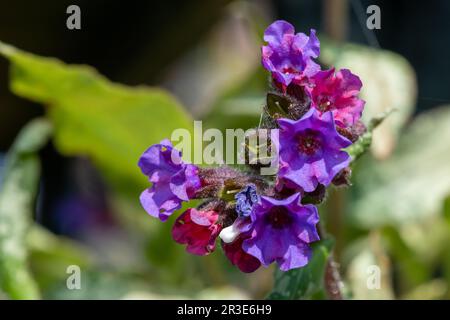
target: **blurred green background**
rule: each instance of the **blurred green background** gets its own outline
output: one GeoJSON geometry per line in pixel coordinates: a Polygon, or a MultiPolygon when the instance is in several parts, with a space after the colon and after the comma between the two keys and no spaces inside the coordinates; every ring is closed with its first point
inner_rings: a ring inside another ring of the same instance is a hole
{"type": "MultiPolygon", "coordinates": [[[[375,131],[371,152],[360,159],[354,169],[351,188],[330,190],[326,202],[319,209],[326,228],[334,238],[334,256],[339,263],[346,297],[357,299],[450,299],[450,142],[450,79],[449,2],[328,0],[320,1],[134,1],[42,1],[35,3],[21,0],[12,2],[0,1],[0,207],[0,298],[25,299],[154,299],[158,298],[233,299],[264,298],[270,293],[283,291],[280,279],[274,284],[273,268],[261,269],[251,275],[239,273],[218,250],[208,257],[191,256],[172,240],[170,232],[174,217],[164,224],[148,216],[138,203],[139,192],[149,185],[136,164],[140,155],[148,146],[169,136],[175,128],[191,128],[193,119],[204,120],[204,127],[247,129],[257,125],[267,89],[267,74],[259,64],[263,29],[275,19],[287,19],[301,32],[316,28],[321,42],[321,65],[349,68],[363,79],[362,97],[367,101],[364,121],[393,107],[397,110],[375,131]],[[66,7],[78,3],[82,14],[82,30],[66,29],[66,7]],[[377,4],[381,9],[381,30],[372,31],[365,27],[368,4],[377,4]],[[67,290],[67,268],[70,264],[81,267],[82,290],[67,290]],[[371,265],[380,267],[380,288],[370,288],[371,265]]],[[[297,286],[285,298],[321,298],[317,288],[297,286]]]]}

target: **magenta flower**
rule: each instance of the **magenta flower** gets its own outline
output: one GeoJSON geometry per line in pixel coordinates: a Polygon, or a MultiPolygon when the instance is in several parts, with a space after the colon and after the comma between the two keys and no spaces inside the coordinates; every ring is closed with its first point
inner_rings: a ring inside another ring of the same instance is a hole
{"type": "Polygon", "coordinates": [[[315,30],[311,30],[309,37],[302,33],[295,34],[294,28],[290,23],[281,20],[273,22],[265,31],[264,39],[268,44],[262,47],[262,63],[265,69],[271,72],[274,79],[279,83],[287,87],[291,82],[296,83],[301,83],[304,78],[313,76],[320,70],[320,66],[311,59],[318,57],[320,52],[320,44],[315,34],[315,30]]]}
{"type": "Polygon", "coordinates": [[[178,243],[187,245],[186,251],[192,254],[199,255],[206,255],[214,251],[216,239],[221,230],[221,226],[217,222],[219,216],[217,212],[213,211],[203,211],[192,208],[186,211],[176,219],[175,223],[172,230],[172,235],[175,241],[178,243]]]}
{"type": "Polygon", "coordinates": [[[260,203],[255,206],[251,215],[252,225],[249,238],[243,241],[243,250],[247,253],[257,258],[263,265],[267,266],[276,261],[283,272],[291,269],[305,266],[309,261],[311,254],[311,250],[309,244],[320,239],[316,229],[316,225],[319,220],[318,212],[315,206],[311,205],[300,205],[300,194],[298,193],[282,200],[278,200],[262,195],[260,203]]]}
{"type": "Polygon", "coordinates": [[[311,105],[322,113],[330,111],[332,112],[337,125],[341,127],[348,127],[356,123],[361,117],[365,102],[357,97],[363,84],[359,78],[347,69],[343,69],[335,73],[335,68],[318,72],[310,79],[311,85],[306,87],[311,99],[311,105]]]}
{"type": "Polygon", "coordinates": [[[222,247],[226,256],[230,261],[234,265],[238,267],[242,272],[249,273],[253,272],[258,269],[261,265],[259,260],[253,256],[245,252],[242,248],[242,244],[245,238],[240,236],[231,243],[222,242],[222,247]]]}
{"type": "Polygon", "coordinates": [[[159,144],[154,145],[147,149],[140,158],[138,164],[144,174],[148,176],[152,186],[141,193],[140,197],[140,201],[144,209],[151,215],[165,221],[175,210],[180,209],[182,201],[187,201],[193,197],[195,193],[201,186],[200,178],[198,176],[198,168],[193,165],[184,163],[181,158],[181,152],[173,148],[170,140],[164,140],[159,144]]]}
{"type": "Polygon", "coordinates": [[[339,134],[336,130],[332,112],[324,112],[321,117],[316,109],[312,108],[300,119],[299,120],[279,119],[278,123],[280,127],[279,138],[279,165],[278,179],[282,181],[287,179],[290,185],[294,184],[300,187],[306,192],[310,192],[314,191],[319,183],[327,187],[339,171],[348,166],[351,157],[342,149],[352,144],[351,141],[339,134]]]}

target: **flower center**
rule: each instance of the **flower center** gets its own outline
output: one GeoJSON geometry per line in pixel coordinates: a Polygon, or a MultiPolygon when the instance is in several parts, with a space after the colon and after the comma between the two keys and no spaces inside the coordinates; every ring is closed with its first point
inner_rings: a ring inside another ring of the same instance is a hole
{"type": "Polygon", "coordinates": [[[326,112],[331,110],[333,106],[332,102],[327,98],[329,97],[321,97],[318,104],[318,110],[320,110],[322,112],[326,112]]]}
{"type": "Polygon", "coordinates": [[[298,73],[298,71],[292,67],[283,67],[281,71],[282,73],[287,74],[294,74],[298,73]]]}
{"type": "Polygon", "coordinates": [[[284,207],[276,206],[271,209],[266,216],[266,222],[276,229],[280,229],[284,228],[292,223],[292,218],[289,213],[289,211],[284,207]]]}
{"type": "Polygon", "coordinates": [[[258,197],[256,186],[253,184],[249,184],[240,191],[235,195],[236,205],[236,210],[239,216],[244,217],[249,216],[251,212],[253,207],[259,200],[259,195],[258,197]]]}
{"type": "Polygon", "coordinates": [[[301,153],[303,153],[307,155],[313,155],[321,146],[321,140],[319,135],[320,134],[315,131],[313,131],[309,129],[307,129],[307,130],[301,133],[298,138],[298,147],[301,153]]]}

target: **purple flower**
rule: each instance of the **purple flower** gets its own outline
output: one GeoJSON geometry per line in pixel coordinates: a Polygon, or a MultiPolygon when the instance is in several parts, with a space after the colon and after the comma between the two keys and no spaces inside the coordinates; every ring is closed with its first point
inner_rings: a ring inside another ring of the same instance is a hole
{"type": "Polygon", "coordinates": [[[309,261],[311,254],[311,250],[309,244],[320,239],[316,229],[316,225],[319,220],[318,212],[316,207],[312,205],[300,205],[300,194],[298,193],[282,200],[278,200],[268,197],[262,196],[260,202],[254,208],[251,215],[252,224],[249,238],[243,241],[243,250],[247,253],[257,258],[263,265],[267,266],[273,262],[276,261],[283,272],[291,269],[305,266],[309,261]]]}
{"type": "Polygon", "coordinates": [[[256,186],[252,184],[249,184],[240,191],[235,195],[236,205],[236,211],[240,217],[245,217],[249,216],[254,205],[258,202],[259,198],[257,191],[256,186]]]}
{"type": "Polygon", "coordinates": [[[145,210],[151,215],[165,221],[175,210],[180,209],[182,201],[187,201],[193,197],[195,193],[201,186],[200,178],[198,176],[198,168],[193,165],[184,163],[181,158],[181,152],[173,148],[170,140],[163,140],[160,144],[156,144],[147,149],[140,158],[138,164],[142,172],[149,177],[149,181],[153,183],[152,186],[141,193],[140,198],[141,203],[145,210]]]}
{"type": "Polygon", "coordinates": [[[339,134],[336,130],[332,112],[324,112],[321,117],[316,109],[312,108],[299,120],[279,119],[278,123],[280,127],[279,138],[279,159],[280,163],[278,177],[280,181],[286,180],[300,187],[306,192],[310,192],[314,191],[319,183],[327,187],[339,171],[348,166],[351,157],[342,149],[352,144],[351,141],[339,134]]]}
{"type": "Polygon", "coordinates": [[[311,30],[309,37],[302,33],[295,34],[294,28],[290,23],[280,20],[274,22],[265,30],[264,39],[268,44],[262,47],[262,63],[265,69],[271,72],[274,79],[286,87],[292,82],[297,83],[301,83],[304,78],[311,77],[320,70],[320,66],[311,59],[318,58],[320,51],[320,44],[315,34],[315,30],[311,30]]]}
{"type": "Polygon", "coordinates": [[[341,127],[348,127],[354,124],[360,119],[364,106],[365,102],[357,97],[362,86],[362,83],[358,76],[354,75],[347,69],[343,69],[335,73],[334,68],[329,70],[319,72],[310,79],[311,85],[306,87],[308,93],[311,98],[311,105],[322,113],[329,111],[332,112],[337,125],[341,127]]]}

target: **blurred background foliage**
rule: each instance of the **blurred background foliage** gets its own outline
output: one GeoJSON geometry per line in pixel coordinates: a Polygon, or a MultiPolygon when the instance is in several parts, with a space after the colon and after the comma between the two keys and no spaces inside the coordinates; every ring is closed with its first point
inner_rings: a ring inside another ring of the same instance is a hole
{"type": "Polygon", "coordinates": [[[173,1],[112,3],[100,1],[45,1],[39,5],[23,1],[0,4],[0,133],[0,298],[25,299],[45,298],[56,299],[252,298],[295,299],[323,298],[323,267],[332,247],[343,277],[345,297],[358,299],[450,299],[450,119],[449,62],[444,57],[450,53],[448,38],[450,5],[445,1],[424,2],[335,0],[313,1],[173,1]],[[262,269],[250,275],[239,273],[219,251],[207,257],[190,256],[170,238],[173,217],[166,224],[150,218],[139,205],[138,195],[148,184],[136,165],[139,156],[148,146],[169,136],[175,128],[191,129],[193,119],[203,119],[205,128],[251,128],[258,124],[267,86],[267,74],[259,64],[263,29],[275,18],[290,20],[301,32],[316,27],[322,44],[320,62],[325,67],[349,68],[363,79],[362,97],[367,101],[364,119],[366,123],[380,112],[396,109],[374,132],[372,149],[354,165],[351,188],[330,190],[326,203],[319,209],[326,228],[334,239],[318,243],[310,267],[290,273],[273,272],[274,268],[262,269]],[[75,2],[82,8],[82,30],[70,31],[65,28],[65,8],[75,2]],[[381,7],[382,29],[375,32],[365,29],[366,7],[373,2],[381,7]],[[82,290],[67,290],[68,265],[79,265],[82,271],[82,290]],[[374,264],[380,268],[380,289],[369,289],[368,281],[374,264]]]}

